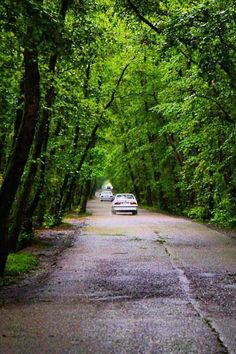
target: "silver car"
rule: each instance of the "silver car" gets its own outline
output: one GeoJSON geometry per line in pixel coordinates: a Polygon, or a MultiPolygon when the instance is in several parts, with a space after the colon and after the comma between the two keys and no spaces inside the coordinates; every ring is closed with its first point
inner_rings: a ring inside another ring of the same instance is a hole
{"type": "Polygon", "coordinates": [[[132,194],[127,193],[123,193],[121,194],[117,194],[112,204],[112,214],[116,214],[118,212],[129,212],[133,214],[134,215],[136,215],[138,210],[137,209],[138,206],[137,201],[134,195],[132,194]]]}
{"type": "Polygon", "coordinates": [[[112,201],[114,200],[114,196],[112,192],[110,191],[102,191],[100,195],[100,201],[112,201]]]}

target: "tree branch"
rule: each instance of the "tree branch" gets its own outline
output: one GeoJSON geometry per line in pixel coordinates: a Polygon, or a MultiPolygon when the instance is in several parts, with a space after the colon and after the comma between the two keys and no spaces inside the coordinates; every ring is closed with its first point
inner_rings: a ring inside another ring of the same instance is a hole
{"type": "Polygon", "coordinates": [[[225,41],[220,28],[217,28],[217,32],[218,32],[221,43],[225,46],[231,49],[235,52],[236,52],[236,48],[232,45],[234,44],[229,44],[225,41]]]}
{"type": "Polygon", "coordinates": [[[129,62],[128,64],[126,64],[122,71],[118,80],[117,81],[115,88],[114,88],[110,99],[104,108],[104,110],[108,109],[111,105],[113,102],[115,98],[115,95],[120,84],[126,71],[130,64],[129,62]]]}
{"type": "Polygon", "coordinates": [[[221,104],[212,98],[207,96],[199,95],[197,93],[197,97],[206,99],[211,101],[217,105],[224,114],[225,120],[230,123],[233,124],[235,124],[235,122],[231,117],[227,111],[223,108],[221,104]]]}
{"type": "Polygon", "coordinates": [[[196,64],[197,64],[197,62],[193,60],[191,56],[187,54],[181,49],[179,47],[179,51],[183,54],[185,58],[189,60],[191,63],[196,64]]]}
{"type": "MultiPolygon", "coordinates": [[[[91,135],[85,147],[82,155],[77,166],[77,168],[70,182],[68,190],[65,197],[64,196],[64,201],[62,206],[63,207],[58,207],[58,210],[59,214],[65,210],[74,186],[79,173],[80,173],[81,169],[89,151],[93,146],[95,144],[97,131],[100,127],[101,123],[100,122],[102,118],[104,111],[103,111],[100,116],[100,120],[96,124],[91,133],[91,135]]],[[[129,67],[130,63],[129,63],[127,64],[126,64],[121,73],[119,78],[118,79],[115,87],[112,92],[111,97],[107,104],[105,105],[104,110],[108,109],[111,105],[115,99],[115,95],[120,84],[128,67],[129,67]]],[[[59,203],[59,206],[62,202],[62,196],[59,203]]],[[[67,179],[66,184],[67,185],[68,184],[68,180],[67,179]]]]}
{"type": "Polygon", "coordinates": [[[136,14],[140,20],[146,24],[153,30],[157,33],[160,34],[161,32],[161,30],[157,27],[154,25],[141,14],[138,9],[131,1],[132,0],[127,0],[128,3],[130,7],[136,14]]]}

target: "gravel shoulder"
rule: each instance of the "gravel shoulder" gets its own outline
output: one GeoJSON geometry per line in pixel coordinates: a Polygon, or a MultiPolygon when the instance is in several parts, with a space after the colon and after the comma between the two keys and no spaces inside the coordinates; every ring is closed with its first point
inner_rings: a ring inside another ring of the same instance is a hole
{"type": "Polygon", "coordinates": [[[30,292],[46,280],[49,275],[57,266],[58,260],[62,257],[63,253],[67,248],[72,247],[76,236],[80,233],[81,228],[84,226],[84,222],[79,218],[70,218],[65,220],[67,223],[52,229],[46,229],[36,230],[36,242],[31,246],[27,247],[22,250],[24,252],[28,252],[35,255],[38,260],[38,264],[37,269],[30,272],[24,275],[12,277],[13,284],[0,287],[0,306],[7,303],[18,302],[25,298],[27,292],[30,292]]]}

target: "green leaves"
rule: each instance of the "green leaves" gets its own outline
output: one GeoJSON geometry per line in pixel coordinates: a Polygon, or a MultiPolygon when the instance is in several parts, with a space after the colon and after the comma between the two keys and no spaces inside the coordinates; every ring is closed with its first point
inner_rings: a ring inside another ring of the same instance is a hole
{"type": "Polygon", "coordinates": [[[235,20],[236,8],[234,2],[230,0],[226,3],[219,0],[194,2],[177,0],[155,1],[131,0],[133,1],[72,1],[64,22],[59,13],[60,1],[21,1],[13,8],[7,0],[0,4],[1,18],[0,27],[2,40],[0,44],[1,84],[1,118],[0,125],[5,157],[9,155],[14,129],[16,109],[20,107],[19,99],[19,83],[22,77],[22,49],[33,42],[38,51],[41,80],[41,113],[45,108],[44,95],[50,83],[54,82],[56,97],[50,111],[51,117],[45,177],[47,184],[44,207],[48,216],[60,197],[62,185],[66,178],[70,181],[75,178],[75,192],[80,194],[85,180],[109,177],[118,191],[134,191],[141,202],[155,205],[163,209],[203,218],[211,218],[217,222],[233,219],[235,209],[233,196],[236,189],[235,163],[236,159],[235,136],[236,107],[235,102],[235,20]],[[78,164],[97,124],[99,128],[96,134],[96,146],[91,146],[82,167],[78,171],[78,164]],[[48,60],[52,54],[57,54],[57,64],[55,72],[48,72],[48,60]],[[120,84],[116,86],[122,69],[129,64],[120,84]],[[110,107],[104,110],[114,91],[115,96],[110,107]],[[157,30],[147,25],[148,20],[157,30]]]}
{"type": "MultiPolygon", "coordinates": [[[[137,12],[130,6],[128,12],[127,23],[131,23],[130,14],[140,22],[142,15],[151,22],[162,26],[159,34],[154,30],[136,27],[136,33],[143,32],[143,45],[140,49],[138,59],[131,69],[128,81],[124,83],[111,120],[110,136],[114,132],[114,139],[107,141],[110,153],[107,171],[122,190],[128,186],[137,191],[141,200],[147,203],[147,188],[151,187],[151,199],[164,209],[183,211],[190,216],[204,219],[220,220],[220,214],[226,223],[235,212],[232,202],[232,196],[235,190],[235,172],[233,167],[236,151],[232,139],[235,134],[235,96],[233,76],[235,65],[235,22],[235,4],[231,1],[226,4],[221,1],[201,1],[197,3],[176,1],[159,2],[159,7],[152,9],[153,2],[134,1],[137,12]]],[[[124,2],[119,1],[119,7],[124,2]]]]}

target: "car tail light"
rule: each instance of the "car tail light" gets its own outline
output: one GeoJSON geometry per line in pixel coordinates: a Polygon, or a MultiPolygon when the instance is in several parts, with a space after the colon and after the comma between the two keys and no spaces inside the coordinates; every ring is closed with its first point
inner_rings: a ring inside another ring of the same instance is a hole
{"type": "Polygon", "coordinates": [[[122,203],[118,202],[113,203],[116,205],[120,205],[122,203]]]}
{"type": "Polygon", "coordinates": [[[135,202],[130,202],[131,205],[137,205],[137,203],[135,202]]]}

